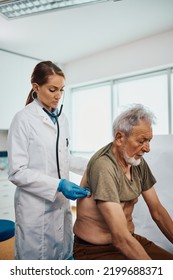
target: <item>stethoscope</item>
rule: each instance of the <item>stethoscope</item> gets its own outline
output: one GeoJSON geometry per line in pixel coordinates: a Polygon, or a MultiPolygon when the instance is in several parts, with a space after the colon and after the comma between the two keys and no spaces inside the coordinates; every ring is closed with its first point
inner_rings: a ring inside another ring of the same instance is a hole
{"type": "Polygon", "coordinates": [[[35,91],[33,89],[32,96],[33,100],[35,100],[40,107],[50,116],[56,119],[57,128],[57,132],[56,147],[56,158],[57,168],[58,178],[61,179],[60,168],[59,159],[58,148],[59,144],[59,140],[60,132],[58,119],[60,116],[62,112],[63,107],[64,99],[65,94],[63,94],[62,101],[60,108],[57,114],[52,113],[45,108],[38,100],[36,96],[34,96],[35,91]]]}

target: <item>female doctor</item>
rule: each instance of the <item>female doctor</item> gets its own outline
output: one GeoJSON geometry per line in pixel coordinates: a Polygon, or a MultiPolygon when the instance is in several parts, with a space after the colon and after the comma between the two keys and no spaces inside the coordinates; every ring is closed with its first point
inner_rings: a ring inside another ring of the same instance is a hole
{"type": "Polygon", "coordinates": [[[69,181],[69,170],[82,175],[86,167],[87,161],[81,158],[70,158],[69,153],[69,143],[68,124],[65,116],[61,111],[62,109],[58,112],[57,106],[63,94],[65,83],[65,77],[61,69],[50,61],[44,61],[37,64],[34,69],[31,78],[32,89],[28,96],[25,108],[20,111],[15,115],[10,127],[8,137],[9,180],[17,186],[15,196],[15,215],[16,219],[15,240],[15,258],[24,260],[29,259],[41,260],[56,259],[70,259],[72,256],[72,245],[73,241],[72,224],[72,217],[69,199],[74,200],[88,195],[89,191],[80,187],[69,181]]]}

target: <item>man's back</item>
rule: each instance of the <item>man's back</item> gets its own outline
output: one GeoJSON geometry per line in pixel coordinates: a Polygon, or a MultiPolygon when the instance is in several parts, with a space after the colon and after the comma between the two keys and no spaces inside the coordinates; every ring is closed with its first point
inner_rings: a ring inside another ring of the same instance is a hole
{"type": "MultiPolygon", "coordinates": [[[[79,237],[84,240],[93,244],[110,244],[112,243],[112,239],[110,231],[105,222],[102,215],[100,213],[96,204],[96,202],[93,198],[93,196],[89,197],[91,198],[78,199],[77,206],[77,217],[76,221],[74,225],[74,233],[79,237]]],[[[138,199],[134,199],[134,200],[126,202],[121,203],[122,208],[126,217],[127,222],[129,231],[132,233],[134,232],[134,226],[132,220],[132,214],[134,206],[138,199]]]]}

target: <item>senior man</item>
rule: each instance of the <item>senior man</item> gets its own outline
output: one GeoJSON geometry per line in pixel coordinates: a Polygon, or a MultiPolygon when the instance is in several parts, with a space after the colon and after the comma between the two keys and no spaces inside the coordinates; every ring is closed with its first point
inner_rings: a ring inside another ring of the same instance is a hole
{"type": "Polygon", "coordinates": [[[173,222],[167,211],[160,202],[154,187],[156,181],[149,167],[142,156],[150,151],[150,142],[152,138],[152,126],[155,117],[150,111],[141,105],[137,104],[132,106],[117,117],[113,125],[114,140],[94,154],[88,164],[86,173],[82,180],[81,185],[84,187],[88,186],[92,192],[92,196],[88,199],[79,199],[77,206],[77,218],[74,227],[74,259],[92,260],[96,259],[115,260],[135,259],[144,260],[151,259],[164,260],[173,259],[173,255],[142,236],[136,235],[132,217],[134,206],[137,202],[140,195],[142,195],[149,209],[151,216],[159,228],[169,241],[173,243],[173,222]]]}

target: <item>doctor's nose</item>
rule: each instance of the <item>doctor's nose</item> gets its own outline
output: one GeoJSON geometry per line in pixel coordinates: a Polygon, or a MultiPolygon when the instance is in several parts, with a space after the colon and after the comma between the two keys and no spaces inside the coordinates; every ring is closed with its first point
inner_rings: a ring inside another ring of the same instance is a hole
{"type": "Polygon", "coordinates": [[[62,95],[63,92],[61,90],[57,90],[55,93],[55,97],[58,99],[60,99],[62,95]]]}

